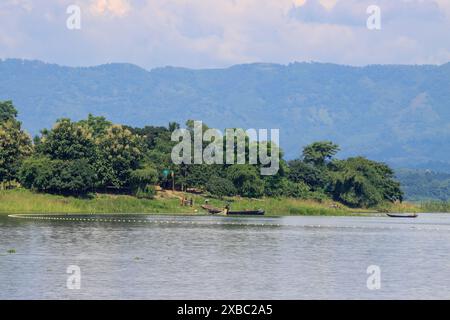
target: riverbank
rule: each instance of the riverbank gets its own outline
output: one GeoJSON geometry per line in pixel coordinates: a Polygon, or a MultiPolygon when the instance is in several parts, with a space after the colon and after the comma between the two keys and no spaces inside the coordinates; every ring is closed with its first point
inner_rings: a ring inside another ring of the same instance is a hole
{"type": "MultiPolygon", "coordinates": [[[[96,194],[89,198],[80,198],[36,193],[23,189],[0,191],[0,214],[41,213],[136,213],[159,214],[188,215],[203,215],[207,213],[201,208],[207,198],[202,195],[196,195],[178,192],[164,191],[158,192],[156,198],[151,200],[138,198],[126,195],[96,194]],[[193,199],[193,206],[181,206],[180,201],[181,196],[193,199]]],[[[355,215],[369,215],[379,212],[419,212],[421,208],[407,203],[387,205],[376,209],[359,209],[349,208],[339,203],[328,200],[322,202],[285,198],[274,198],[252,199],[234,197],[226,200],[231,202],[232,210],[258,209],[262,207],[266,212],[266,216],[313,215],[332,216],[355,215]]],[[[210,204],[219,207],[224,207],[225,200],[208,199],[210,204]]]]}
{"type": "Polygon", "coordinates": [[[420,204],[420,208],[425,211],[428,212],[439,212],[446,213],[450,212],[450,201],[426,201],[421,203],[420,204]]]}

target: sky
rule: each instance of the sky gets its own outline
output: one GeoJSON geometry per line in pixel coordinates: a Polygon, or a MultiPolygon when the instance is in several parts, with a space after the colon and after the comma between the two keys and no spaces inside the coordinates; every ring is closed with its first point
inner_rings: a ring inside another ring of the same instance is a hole
{"type": "Polygon", "coordinates": [[[381,64],[442,64],[450,61],[450,0],[0,0],[0,58],[38,59],[46,62],[72,66],[88,66],[116,62],[132,63],[148,69],[167,65],[194,68],[216,68],[245,63],[261,62],[286,64],[297,61],[312,61],[354,65],[381,64]],[[366,9],[374,4],[380,8],[380,30],[369,30],[366,22],[371,15],[366,9]],[[67,20],[74,17],[65,10],[73,4],[80,8],[81,29],[68,29],[67,20]]]}

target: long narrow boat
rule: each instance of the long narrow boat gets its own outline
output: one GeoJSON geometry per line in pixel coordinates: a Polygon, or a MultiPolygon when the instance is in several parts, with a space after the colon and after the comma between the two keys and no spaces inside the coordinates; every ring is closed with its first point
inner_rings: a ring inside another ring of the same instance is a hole
{"type": "Polygon", "coordinates": [[[205,205],[207,204],[201,206],[201,207],[206,210],[210,213],[212,214],[216,214],[220,213],[224,211],[224,209],[217,208],[210,205],[205,205]]]}
{"type": "Polygon", "coordinates": [[[230,215],[264,215],[265,211],[261,209],[257,210],[250,210],[234,211],[230,211],[228,207],[226,207],[223,209],[218,208],[207,204],[200,206],[211,214],[230,215]]]}
{"type": "Polygon", "coordinates": [[[226,210],[225,213],[227,215],[264,215],[265,211],[261,209],[257,210],[253,210],[235,211],[230,211],[226,210]]]}
{"type": "Polygon", "coordinates": [[[395,218],[417,218],[418,216],[417,214],[413,213],[408,213],[404,214],[400,213],[387,213],[387,216],[395,218]]]}

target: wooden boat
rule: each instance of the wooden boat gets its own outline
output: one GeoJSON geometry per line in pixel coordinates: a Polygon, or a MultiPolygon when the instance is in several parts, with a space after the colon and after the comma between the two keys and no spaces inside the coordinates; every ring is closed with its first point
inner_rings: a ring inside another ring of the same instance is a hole
{"type": "Polygon", "coordinates": [[[264,215],[265,211],[261,209],[257,210],[252,210],[234,211],[230,211],[228,206],[223,209],[218,208],[207,204],[200,206],[211,214],[232,215],[264,215]]]}
{"type": "Polygon", "coordinates": [[[225,214],[228,215],[264,215],[265,211],[261,209],[257,210],[251,210],[237,211],[233,211],[225,210],[225,214]]]}
{"type": "Polygon", "coordinates": [[[220,213],[224,211],[224,209],[217,208],[210,205],[205,204],[201,206],[201,207],[207,211],[212,214],[216,214],[220,213]]]}
{"type": "Polygon", "coordinates": [[[386,214],[390,217],[397,218],[414,218],[418,217],[418,215],[414,213],[404,213],[406,214],[398,213],[388,213],[386,214]]]}

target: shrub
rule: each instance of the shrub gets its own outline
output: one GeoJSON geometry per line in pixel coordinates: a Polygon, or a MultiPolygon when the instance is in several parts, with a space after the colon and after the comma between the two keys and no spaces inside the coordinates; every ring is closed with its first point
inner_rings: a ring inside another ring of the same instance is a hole
{"type": "Polygon", "coordinates": [[[296,198],[300,198],[305,199],[309,197],[310,193],[309,188],[305,183],[299,182],[293,182],[289,180],[285,179],[283,179],[282,188],[282,193],[284,196],[296,198]]]}
{"type": "Polygon", "coordinates": [[[153,199],[156,194],[156,190],[154,185],[147,185],[143,188],[138,188],[135,193],[135,196],[138,198],[149,199],[153,199]]]}
{"type": "Polygon", "coordinates": [[[256,179],[255,181],[246,180],[242,185],[241,189],[240,190],[240,194],[245,197],[258,198],[263,196],[264,194],[264,181],[260,179],[256,179]]]}
{"type": "Polygon", "coordinates": [[[232,182],[226,179],[220,177],[214,176],[207,182],[206,186],[206,190],[213,195],[220,197],[229,196],[233,196],[237,194],[237,191],[235,187],[232,182]]]}
{"type": "Polygon", "coordinates": [[[146,187],[147,185],[152,184],[156,184],[158,180],[158,172],[152,167],[148,166],[146,167],[141,169],[133,170],[130,175],[130,185],[132,189],[137,189],[141,188],[142,189],[146,187]]]}
{"type": "Polygon", "coordinates": [[[309,193],[308,198],[312,200],[314,200],[318,202],[322,202],[328,200],[329,198],[329,196],[322,191],[313,191],[309,193]]]}
{"type": "Polygon", "coordinates": [[[43,157],[41,158],[32,158],[25,160],[20,169],[19,174],[19,180],[22,185],[27,188],[39,191],[53,193],[82,195],[87,194],[90,189],[92,189],[96,177],[92,166],[84,159],[68,161],[60,160],[51,160],[48,158],[43,157]]]}

